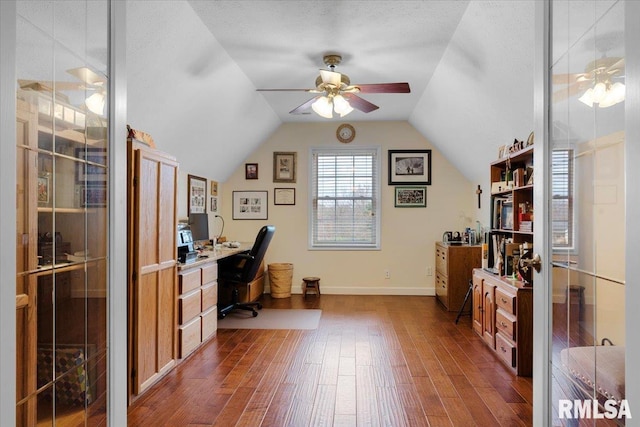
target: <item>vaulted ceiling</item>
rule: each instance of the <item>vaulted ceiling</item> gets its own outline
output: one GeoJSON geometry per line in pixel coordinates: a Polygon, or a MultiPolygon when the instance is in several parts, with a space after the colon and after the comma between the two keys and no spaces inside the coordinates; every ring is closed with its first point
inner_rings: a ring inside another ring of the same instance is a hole
{"type": "Polygon", "coordinates": [[[345,118],[350,122],[399,120],[411,123],[472,182],[487,181],[487,164],[495,158],[498,146],[520,139],[526,139],[533,126],[533,37],[534,1],[273,1],[164,1],[138,0],[128,2],[127,64],[128,80],[128,117],[131,125],[154,135],[160,147],[179,156],[183,170],[224,181],[243,160],[285,121],[328,121],[316,115],[292,115],[288,112],[314,95],[304,92],[256,92],[260,88],[313,88],[325,53],[338,53],[344,60],[335,70],[349,75],[353,83],[409,82],[411,94],[367,94],[360,95],[381,108],[370,113],[354,112],[345,118]]]}

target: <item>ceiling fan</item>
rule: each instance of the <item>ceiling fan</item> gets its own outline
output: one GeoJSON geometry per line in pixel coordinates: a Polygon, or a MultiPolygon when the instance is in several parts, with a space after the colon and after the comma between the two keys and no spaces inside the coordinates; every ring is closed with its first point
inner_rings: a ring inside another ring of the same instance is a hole
{"type": "Polygon", "coordinates": [[[561,85],[565,84],[570,85],[553,93],[553,101],[558,102],[575,95],[584,92],[579,100],[592,108],[595,103],[601,108],[605,108],[617,104],[625,99],[624,72],[624,58],[620,57],[603,57],[587,64],[584,73],[566,74],[552,75],[552,81],[554,85],[561,85]]]}
{"type": "Polygon", "coordinates": [[[85,99],[85,104],[88,109],[98,115],[103,115],[106,95],[107,83],[107,79],[103,76],[86,67],[80,67],[67,70],[67,72],[77,78],[79,82],[59,81],[25,80],[19,80],[19,84],[22,89],[30,89],[43,92],[76,91],[80,90],[85,91],[90,91],[94,92],[85,99]]]}
{"type": "Polygon", "coordinates": [[[357,93],[410,93],[409,83],[352,84],[348,76],[335,71],[336,65],[340,64],[343,58],[339,55],[333,54],[323,56],[323,62],[328,66],[329,70],[320,69],[320,74],[315,81],[316,87],[309,89],[257,89],[257,91],[301,91],[318,94],[318,95],[290,111],[290,114],[309,114],[311,109],[321,116],[327,118],[332,118],[334,110],[341,118],[352,112],[354,108],[365,113],[373,111],[380,107],[360,97],[357,93]]]}

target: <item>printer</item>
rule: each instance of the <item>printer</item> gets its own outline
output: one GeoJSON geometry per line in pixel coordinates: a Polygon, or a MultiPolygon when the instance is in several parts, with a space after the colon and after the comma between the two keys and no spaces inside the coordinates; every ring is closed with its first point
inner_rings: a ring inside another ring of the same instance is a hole
{"type": "Polygon", "coordinates": [[[187,264],[196,261],[198,257],[198,252],[194,250],[194,245],[191,231],[188,227],[178,227],[177,242],[178,261],[184,264],[187,264]]]}

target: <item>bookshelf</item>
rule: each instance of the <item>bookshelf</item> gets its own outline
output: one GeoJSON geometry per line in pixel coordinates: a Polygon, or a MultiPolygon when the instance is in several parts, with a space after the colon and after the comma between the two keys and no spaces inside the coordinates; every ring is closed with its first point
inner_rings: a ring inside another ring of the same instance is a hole
{"type": "Polygon", "coordinates": [[[513,266],[516,262],[521,250],[520,246],[526,242],[529,248],[533,247],[534,210],[533,197],[533,146],[529,146],[521,150],[507,155],[491,163],[490,167],[491,181],[491,243],[492,250],[489,256],[489,265],[498,268],[500,263],[498,258],[502,258],[500,276],[514,276],[513,266]]]}

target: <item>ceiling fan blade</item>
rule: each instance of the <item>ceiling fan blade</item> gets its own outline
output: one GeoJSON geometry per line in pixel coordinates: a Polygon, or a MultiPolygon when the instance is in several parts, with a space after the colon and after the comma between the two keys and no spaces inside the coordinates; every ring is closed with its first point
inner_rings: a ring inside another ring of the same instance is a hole
{"type": "Polygon", "coordinates": [[[98,74],[92,70],[86,67],[80,67],[71,69],[67,70],[67,72],[76,77],[82,81],[90,85],[102,85],[106,82],[106,78],[98,74]]]}
{"type": "Polygon", "coordinates": [[[410,88],[408,83],[403,82],[401,83],[391,83],[369,84],[356,84],[352,86],[358,88],[360,93],[410,93],[410,88]]]}
{"type": "Polygon", "coordinates": [[[50,92],[64,90],[90,90],[94,88],[87,88],[83,83],[77,82],[66,82],[58,81],[54,82],[48,81],[26,80],[19,79],[18,83],[22,89],[30,89],[43,92],[50,92]]]}
{"type": "Polygon", "coordinates": [[[574,73],[572,74],[556,74],[552,75],[552,84],[572,84],[578,81],[583,81],[588,78],[588,73],[574,73]]]}
{"type": "Polygon", "coordinates": [[[365,113],[368,113],[375,110],[379,108],[377,105],[371,103],[356,95],[352,93],[344,93],[343,96],[349,103],[352,107],[361,111],[365,113]]]}
{"type": "Polygon", "coordinates": [[[291,114],[310,114],[309,110],[314,102],[319,98],[321,97],[320,95],[313,98],[312,98],[289,112],[291,114]]]}
{"type": "Polygon", "coordinates": [[[607,71],[610,75],[611,74],[617,73],[623,70],[625,66],[625,62],[624,58],[620,58],[620,59],[609,67],[608,67],[607,71]]]}
{"type": "Polygon", "coordinates": [[[320,69],[320,73],[323,83],[328,84],[335,85],[333,86],[340,87],[341,85],[341,74],[336,72],[320,69]]]}
{"type": "Polygon", "coordinates": [[[297,89],[287,88],[283,88],[281,89],[256,89],[256,91],[266,91],[264,92],[270,91],[274,91],[272,92],[279,91],[294,91],[313,92],[317,90],[315,89],[297,89]]]}

